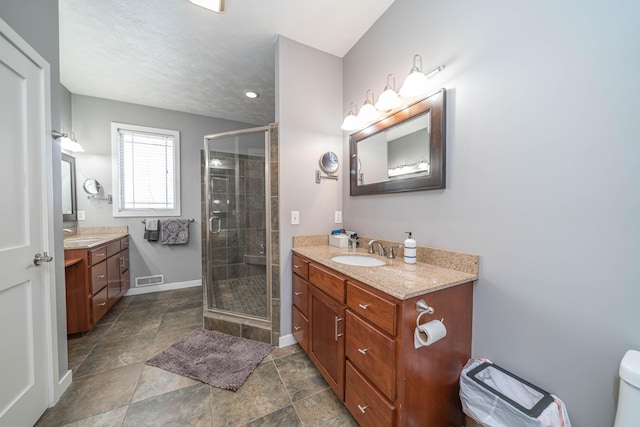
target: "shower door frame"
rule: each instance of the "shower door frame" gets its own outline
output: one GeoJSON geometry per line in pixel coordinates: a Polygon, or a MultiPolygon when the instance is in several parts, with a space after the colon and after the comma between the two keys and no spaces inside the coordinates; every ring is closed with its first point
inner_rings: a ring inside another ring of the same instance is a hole
{"type": "Polygon", "coordinates": [[[207,313],[214,313],[231,319],[248,321],[264,327],[272,328],[272,276],[271,272],[272,258],[271,192],[270,168],[271,158],[271,131],[277,124],[270,125],[212,134],[204,136],[205,165],[206,179],[204,179],[205,191],[205,217],[203,221],[206,234],[204,245],[206,273],[202,275],[204,282],[205,318],[207,313]],[[209,200],[211,196],[210,169],[210,148],[208,142],[213,139],[230,137],[260,132],[264,132],[265,140],[265,168],[264,172],[265,206],[265,240],[266,244],[265,253],[265,269],[266,297],[265,301],[266,307],[266,314],[265,318],[250,315],[211,307],[210,288],[213,284],[213,270],[210,264],[211,254],[209,253],[212,223],[210,219],[210,205],[209,200]]]}

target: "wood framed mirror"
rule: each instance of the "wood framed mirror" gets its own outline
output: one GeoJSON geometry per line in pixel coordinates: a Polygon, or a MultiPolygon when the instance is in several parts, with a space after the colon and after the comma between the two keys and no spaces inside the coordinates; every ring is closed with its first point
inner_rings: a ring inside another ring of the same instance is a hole
{"type": "Polygon", "coordinates": [[[439,189],[445,188],[446,139],[445,134],[445,88],[407,107],[402,109],[350,136],[350,192],[352,196],[439,189]]]}

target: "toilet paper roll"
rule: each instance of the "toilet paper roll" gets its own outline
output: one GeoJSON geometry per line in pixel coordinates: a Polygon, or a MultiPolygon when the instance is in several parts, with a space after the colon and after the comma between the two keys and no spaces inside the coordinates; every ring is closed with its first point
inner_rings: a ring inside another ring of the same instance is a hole
{"type": "Polygon", "coordinates": [[[432,320],[432,321],[419,325],[414,332],[414,345],[416,349],[423,346],[428,346],[436,342],[445,337],[447,333],[445,325],[439,320],[432,320]]]}

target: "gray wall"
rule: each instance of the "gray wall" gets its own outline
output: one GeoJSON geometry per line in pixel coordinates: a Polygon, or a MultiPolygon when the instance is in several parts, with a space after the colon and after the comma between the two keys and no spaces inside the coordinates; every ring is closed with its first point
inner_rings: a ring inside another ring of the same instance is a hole
{"type": "MultiPolygon", "coordinates": [[[[59,129],[60,125],[59,45],[58,24],[58,2],[49,0],[1,0],[0,5],[0,17],[49,63],[50,67],[51,97],[51,125],[53,129],[59,129]]],[[[62,377],[67,371],[66,318],[64,314],[66,309],[62,233],[56,232],[53,245],[48,251],[54,255],[56,296],[58,347],[58,378],[62,377]]],[[[54,227],[57,231],[62,229],[61,186],[61,159],[59,142],[55,141],[52,144],[52,160],[54,212],[54,227]]]]}
{"type": "MultiPolygon", "coordinates": [[[[473,357],[486,357],[564,399],[574,426],[597,427],[612,425],[617,396],[619,362],[627,348],[640,349],[640,289],[636,273],[640,251],[640,147],[638,143],[640,100],[640,34],[637,22],[640,3],[628,1],[608,2],[447,2],[428,0],[397,0],[344,59],[344,115],[351,101],[361,101],[367,89],[383,87],[387,73],[395,73],[400,84],[409,71],[413,54],[422,54],[426,72],[443,62],[448,67],[432,79],[434,88],[447,87],[447,189],[394,195],[348,197],[348,183],[343,180],[345,219],[365,235],[401,241],[410,229],[419,244],[480,254],[480,278],[474,289],[473,357]]],[[[345,138],[343,157],[348,152],[345,138]]]]}
{"type": "Polygon", "coordinates": [[[203,148],[204,135],[245,128],[254,126],[242,123],[144,106],[73,94],[72,99],[73,130],[85,153],[75,153],[78,185],[78,211],[86,211],[86,220],[77,222],[79,226],[129,225],[130,238],[130,261],[132,288],[135,284],[135,277],[159,274],[164,274],[166,284],[202,279],[201,265],[200,170],[200,152],[203,148]],[[186,245],[167,246],[156,242],[151,243],[143,239],[144,227],[140,218],[112,218],[112,205],[103,200],[88,200],[81,187],[85,179],[95,178],[104,186],[103,195],[113,194],[111,152],[111,121],[180,131],[181,141],[180,171],[181,175],[181,217],[195,219],[190,228],[190,242],[186,245]]]}
{"type": "Polygon", "coordinates": [[[281,337],[291,333],[291,258],[292,236],[299,235],[328,233],[339,225],[334,224],[334,210],[342,210],[342,194],[340,182],[346,179],[345,159],[341,155],[342,143],[341,118],[342,88],[342,59],[303,45],[281,36],[277,45],[276,71],[276,119],[280,124],[280,216],[281,296],[281,337]],[[315,170],[319,169],[318,162],[322,154],[327,151],[334,151],[340,158],[340,181],[324,180],[319,184],[315,184],[315,170]],[[290,213],[294,210],[300,211],[300,225],[291,225],[290,213]]]}

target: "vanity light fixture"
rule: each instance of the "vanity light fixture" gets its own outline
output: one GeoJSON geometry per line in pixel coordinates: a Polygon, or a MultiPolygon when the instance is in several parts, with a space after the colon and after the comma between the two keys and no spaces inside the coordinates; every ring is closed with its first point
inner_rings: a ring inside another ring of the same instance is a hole
{"type": "Polygon", "coordinates": [[[426,93],[429,88],[427,81],[428,79],[446,67],[441,65],[431,71],[426,76],[422,71],[422,59],[420,55],[416,54],[413,59],[413,66],[403,84],[399,92],[400,96],[408,98],[415,97],[426,93]]]}
{"type": "Polygon", "coordinates": [[[225,0],[188,0],[192,3],[217,13],[224,13],[225,9],[225,0]]]}
{"type": "Polygon", "coordinates": [[[350,110],[348,114],[345,118],[340,129],[348,131],[355,130],[361,128],[362,124],[358,119],[356,115],[357,115],[357,105],[354,101],[350,105],[350,110]]]}
{"type": "Polygon", "coordinates": [[[375,105],[376,109],[380,111],[389,111],[398,107],[401,105],[401,101],[398,95],[395,90],[395,78],[393,74],[389,74],[387,77],[387,83],[383,91],[379,97],[375,105]]]}
{"type": "Polygon", "coordinates": [[[64,132],[64,128],[62,132],[56,130],[52,130],[52,135],[54,139],[60,139],[61,143],[61,149],[72,152],[83,152],[85,151],[81,145],[77,141],[73,132],[64,132]]]}
{"type": "Polygon", "coordinates": [[[379,113],[373,104],[374,99],[373,90],[368,90],[366,95],[366,99],[357,116],[358,120],[364,124],[369,123],[379,117],[379,113]]]}
{"type": "Polygon", "coordinates": [[[245,90],[244,93],[245,96],[250,99],[256,99],[259,97],[259,93],[255,91],[251,90],[245,90]]]}

